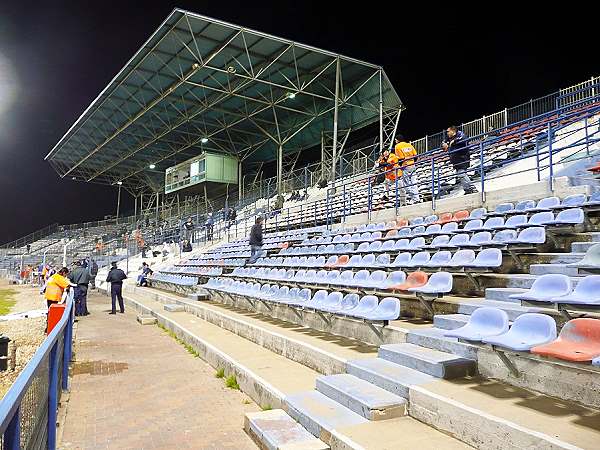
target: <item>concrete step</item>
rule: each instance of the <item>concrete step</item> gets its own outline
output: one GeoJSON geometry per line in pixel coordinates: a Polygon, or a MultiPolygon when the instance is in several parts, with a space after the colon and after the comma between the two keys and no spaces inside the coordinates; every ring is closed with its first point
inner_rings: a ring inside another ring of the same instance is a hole
{"type": "Polygon", "coordinates": [[[440,378],[444,378],[448,379],[462,377],[474,372],[476,364],[475,361],[444,352],[419,346],[411,343],[403,343],[399,344],[390,344],[382,345],[379,350],[379,357],[397,364],[418,370],[424,373],[440,378]]]}
{"type": "Polygon", "coordinates": [[[434,317],[434,327],[441,329],[448,330],[453,330],[459,328],[463,326],[467,323],[469,319],[469,315],[459,314],[435,314],[434,317]]]}
{"type": "Polygon", "coordinates": [[[408,399],[410,386],[424,384],[435,380],[436,378],[432,376],[411,368],[397,364],[381,358],[370,358],[368,359],[363,359],[348,361],[347,368],[348,373],[399,396],[408,399]]]}
{"type": "Polygon", "coordinates": [[[538,263],[547,264],[568,264],[572,263],[577,262],[583,257],[585,253],[580,253],[572,252],[570,253],[541,253],[535,254],[538,263]]]}
{"type": "Polygon", "coordinates": [[[591,246],[592,246],[599,242],[575,242],[571,244],[571,251],[573,252],[584,253],[588,251],[591,246]]]}
{"type": "Polygon", "coordinates": [[[330,447],[320,440],[316,438],[295,421],[281,409],[275,409],[266,411],[247,413],[245,414],[244,427],[245,432],[251,437],[261,450],[277,450],[286,448],[292,448],[296,450],[328,450],[330,447]]]}
{"type": "Polygon", "coordinates": [[[575,267],[569,267],[565,264],[534,264],[530,266],[530,274],[538,276],[548,274],[561,274],[569,276],[579,276],[578,269],[575,267]]]}
{"type": "Polygon", "coordinates": [[[381,420],[404,416],[407,412],[407,400],[404,398],[389,392],[368,382],[349,374],[338,374],[318,377],[316,381],[316,389],[323,394],[354,412],[369,420],[381,420]]]}
{"type": "Polygon", "coordinates": [[[515,288],[487,288],[485,292],[485,299],[489,300],[513,303],[520,305],[520,300],[511,299],[510,295],[523,292],[525,291],[525,289],[515,288]]]}
{"type": "Polygon", "coordinates": [[[460,357],[473,360],[477,360],[477,347],[467,343],[459,342],[457,338],[444,337],[444,333],[448,330],[433,327],[431,328],[420,329],[409,332],[406,337],[406,342],[430,349],[437,350],[441,352],[449,353],[460,357]]]}
{"type": "MultiPolygon", "coordinates": [[[[532,285],[534,281],[538,278],[538,275],[526,274],[508,274],[504,275],[500,275],[505,279],[505,286],[502,287],[512,288],[529,289],[532,285]]],[[[574,286],[580,281],[581,277],[575,276],[571,276],[571,280],[574,286]]]]}
{"type": "Polygon", "coordinates": [[[289,415],[315,436],[319,437],[332,431],[339,428],[359,425],[368,422],[365,418],[350,410],[318,391],[308,391],[291,394],[285,398],[285,409],[289,415]]]}
{"type": "Polygon", "coordinates": [[[170,312],[182,312],[184,311],[184,307],[182,305],[176,304],[167,304],[163,306],[164,310],[170,312]]]}

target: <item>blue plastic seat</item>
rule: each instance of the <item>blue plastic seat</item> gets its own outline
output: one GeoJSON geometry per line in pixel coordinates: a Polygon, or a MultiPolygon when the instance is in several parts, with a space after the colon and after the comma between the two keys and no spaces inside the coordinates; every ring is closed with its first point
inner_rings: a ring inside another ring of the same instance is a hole
{"type": "Polygon", "coordinates": [[[407,252],[402,252],[404,253],[399,253],[391,264],[390,266],[393,267],[407,267],[407,263],[409,263],[412,257],[411,253],[407,252]]]}
{"type": "Polygon", "coordinates": [[[333,239],[332,243],[334,244],[341,243],[342,241],[342,236],[340,235],[336,235],[333,239]]]}
{"type": "Polygon", "coordinates": [[[516,351],[528,351],[535,346],[545,344],[554,341],[557,336],[556,324],[553,318],[545,314],[531,313],[528,313],[518,316],[508,331],[497,336],[485,337],[482,342],[516,351]]]}
{"type": "Polygon", "coordinates": [[[376,224],[368,224],[366,230],[369,231],[375,231],[376,229],[376,224]]]}
{"type": "Polygon", "coordinates": [[[328,271],[326,279],[323,284],[336,284],[336,283],[340,276],[340,272],[337,270],[333,270],[329,272],[328,271]]]}
{"type": "Polygon", "coordinates": [[[360,287],[371,288],[378,288],[385,289],[387,286],[387,272],[381,270],[373,271],[365,281],[361,283],[360,287]]]}
{"type": "Polygon", "coordinates": [[[345,295],[341,301],[340,305],[330,306],[328,309],[329,312],[343,313],[346,311],[354,309],[358,305],[359,301],[359,295],[354,293],[350,293],[345,295]]]}
{"type": "Polygon", "coordinates": [[[472,219],[474,220],[469,220],[460,231],[466,232],[481,228],[483,225],[483,221],[480,219],[472,219]]]}
{"type": "Polygon", "coordinates": [[[370,276],[370,274],[369,270],[364,269],[359,271],[355,274],[351,284],[347,285],[349,286],[358,287],[366,287],[365,283],[367,283],[370,276]]]}
{"type": "Polygon", "coordinates": [[[355,248],[354,243],[348,243],[344,244],[344,253],[349,254],[347,253],[352,253],[355,251],[354,246],[355,248]]]}
{"type": "Polygon", "coordinates": [[[452,234],[458,231],[458,223],[456,222],[448,222],[442,226],[440,231],[436,233],[428,233],[431,235],[447,235],[452,234]]]}
{"type": "Polygon", "coordinates": [[[387,286],[390,287],[399,285],[405,282],[406,278],[406,276],[405,272],[401,271],[393,271],[388,275],[387,280],[387,286]]]}
{"type": "Polygon", "coordinates": [[[517,203],[514,208],[508,211],[507,212],[507,213],[516,214],[525,212],[534,208],[536,204],[534,200],[524,200],[517,202],[517,203]]]}
{"type": "Polygon", "coordinates": [[[435,237],[429,245],[426,245],[421,248],[426,249],[436,249],[440,247],[444,246],[449,243],[450,239],[450,236],[446,235],[440,235],[435,237]]]}
{"type": "Polygon", "coordinates": [[[326,260],[325,256],[320,256],[315,259],[313,267],[317,268],[324,267],[326,262],[326,260]]]}
{"type": "Polygon", "coordinates": [[[434,235],[438,233],[440,233],[442,228],[440,224],[431,224],[433,225],[429,225],[424,232],[423,235],[428,236],[434,235]]]}
{"type": "Polygon", "coordinates": [[[572,292],[572,282],[568,276],[560,274],[547,274],[539,277],[535,280],[530,289],[524,292],[510,295],[511,299],[523,300],[540,301],[546,302],[558,297],[565,296],[572,292]]]}
{"type": "Polygon", "coordinates": [[[559,206],[554,207],[553,209],[558,209],[577,208],[583,206],[587,200],[587,194],[574,194],[568,196],[563,199],[559,206]]]}
{"type": "Polygon", "coordinates": [[[497,232],[494,236],[492,240],[492,245],[498,245],[503,246],[517,239],[517,232],[514,230],[504,230],[497,232]]]}
{"type": "Polygon", "coordinates": [[[376,264],[376,256],[373,254],[368,254],[363,256],[361,261],[359,265],[355,266],[356,267],[374,267],[376,264]]]}
{"type": "Polygon", "coordinates": [[[295,274],[293,280],[295,282],[303,282],[305,277],[306,271],[304,270],[298,270],[295,274]]]}
{"type": "Polygon", "coordinates": [[[519,233],[516,239],[511,241],[506,242],[510,244],[531,245],[543,244],[546,240],[546,232],[544,227],[531,227],[523,230],[519,233]]]}
{"type": "Polygon", "coordinates": [[[369,242],[373,241],[372,234],[369,232],[365,232],[360,235],[360,240],[363,242],[369,242]]]}
{"type": "Polygon", "coordinates": [[[460,233],[462,234],[455,234],[450,240],[447,245],[442,246],[444,247],[451,248],[458,248],[462,246],[470,241],[470,237],[468,234],[464,234],[460,233]]]}
{"type": "Polygon", "coordinates": [[[430,216],[426,216],[423,221],[423,224],[428,225],[433,223],[438,220],[438,216],[436,215],[428,215],[430,216]]]}
{"type": "Polygon", "coordinates": [[[475,259],[475,252],[470,249],[463,249],[459,250],[453,254],[451,259],[446,265],[450,267],[463,267],[472,263],[475,259]]]}
{"type": "Polygon", "coordinates": [[[356,250],[357,253],[364,253],[369,251],[370,243],[366,242],[364,242],[360,244],[356,250]]]}
{"type": "Polygon", "coordinates": [[[408,249],[411,250],[417,250],[421,248],[421,247],[425,245],[425,239],[422,237],[416,237],[409,242],[408,249]]]}
{"type": "Polygon", "coordinates": [[[334,253],[339,254],[344,253],[344,250],[345,244],[341,243],[336,243],[334,249],[334,253]]]}
{"type": "Polygon", "coordinates": [[[560,226],[567,225],[579,225],[585,222],[585,214],[582,208],[572,208],[570,209],[566,209],[558,213],[554,221],[548,222],[547,221],[546,225],[556,225],[560,226]]]}
{"type": "Polygon", "coordinates": [[[503,215],[509,211],[514,209],[514,204],[512,203],[502,203],[497,205],[494,209],[493,213],[489,213],[488,215],[503,215]]]}
{"type": "Polygon", "coordinates": [[[343,298],[343,294],[339,292],[332,292],[327,295],[326,299],[321,300],[318,304],[312,306],[312,308],[317,309],[324,311],[328,311],[331,308],[335,308],[340,306],[343,298]]]}
{"type": "Polygon", "coordinates": [[[477,208],[473,210],[472,210],[468,218],[469,220],[476,219],[481,219],[487,215],[487,209],[485,208],[477,208]]]}
{"type": "Polygon", "coordinates": [[[361,236],[360,233],[354,233],[356,234],[352,234],[350,239],[349,242],[362,242],[361,236]]]}
{"type": "Polygon", "coordinates": [[[515,228],[520,228],[536,226],[545,225],[553,221],[554,221],[554,213],[547,211],[539,212],[532,215],[529,219],[526,224],[520,225],[515,228]]]}
{"type": "Polygon", "coordinates": [[[574,290],[569,294],[562,296],[557,296],[551,300],[557,303],[592,305],[600,305],[600,275],[589,275],[579,281],[574,290]]]}
{"type": "Polygon", "coordinates": [[[400,239],[395,243],[394,248],[394,250],[397,251],[406,250],[410,249],[409,245],[410,243],[411,242],[407,239],[400,239]]]}
{"type": "Polygon", "coordinates": [[[317,276],[317,271],[315,270],[307,270],[305,274],[303,282],[309,284],[309,283],[313,283],[316,280],[317,276]]]}
{"type": "Polygon", "coordinates": [[[369,252],[379,252],[383,245],[384,244],[380,241],[374,241],[369,244],[368,249],[369,252]]]}
{"type": "Polygon", "coordinates": [[[336,255],[331,255],[326,261],[325,266],[327,267],[335,265],[337,262],[339,257],[336,255]]]}
{"type": "Polygon", "coordinates": [[[400,301],[395,298],[387,297],[382,299],[375,310],[365,314],[361,316],[366,320],[375,321],[389,321],[398,319],[400,315],[400,301]]]}
{"type": "Polygon", "coordinates": [[[532,208],[528,208],[527,211],[531,212],[536,211],[549,211],[554,208],[560,206],[560,199],[555,196],[547,197],[540,200],[536,206],[532,208]]]}
{"type": "Polygon", "coordinates": [[[440,251],[435,253],[428,262],[422,265],[424,267],[442,267],[446,266],[450,262],[451,256],[451,251],[440,251]]]}
{"type": "Polygon", "coordinates": [[[419,287],[408,288],[408,291],[417,293],[428,294],[443,294],[451,292],[453,284],[453,278],[451,273],[445,272],[436,272],[430,276],[426,285],[419,287]]]}
{"type": "Polygon", "coordinates": [[[341,242],[345,243],[349,243],[351,239],[351,235],[349,234],[344,234],[342,237],[342,238],[341,242]]]}
{"type": "Polygon", "coordinates": [[[354,280],[353,281],[354,276],[354,272],[351,270],[346,270],[341,272],[339,279],[337,280],[337,284],[343,286],[353,286],[354,280]]]}
{"type": "Polygon", "coordinates": [[[592,360],[592,365],[596,366],[600,366],[600,354],[599,356],[593,359],[592,360]]]}
{"type": "Polygon", "coordinates": [[[411,260],[404,265],[406,267],[416,268],[425,266],[429,261],[430,259],[430,253],[427,251],[421,251],[412,256],[411,260]]]}
{"type": "Polygon", "coordinates": [[[381,231],[376,231],[371,233],[371,240],[377,240],[382,238],[382,235],[381,231]]]}
{"type": "Polygon", "coordinates": [[[406,227],[399,230],[398,231],[397,238],[406,238],[411,236],[412,230],[409,228],[406,227]]]}
{"type": "Polygon", "coordinates": [[[508,219],[504,224],[503,226],[494,227],[494,229],[515,229],[522,225],[526,224],[528,220],[527,215],[523,214],[518,214],[508,218],[508,219]]]}
{"type": "Polygon", "coordinates": [[[350,310],[345,311],[344,313],[349,316],[356,317],[363,317],[374,311],[378,305],[378,298],[373,295],[367,295],[362,297],[359,301],[357,306],[350,310]]]}
{"type": "Polygon", "coordinates": [[[495,248],[488,248],[479,252],[473,262],[462,264],[465,266],[479,268],[499,268],[502,264],[502,250],[495,248]]]}
{"type": "Polygon", "coordinates": [[[600,190],[597,190],[591,194],[588,200],[583,204],[586,206],[596,206],[600,204],[600,190]]]}
{"type": "Polygon", "coordinates": [[[447,337],[451,337],[473,341],[480,341],[487,337],[495,336],[506,333],[509,328],[509,319],[507,313],[503,310],[493,307],[482,307],[475,310],[471,315],[467,324],[457,329],[448,331],[443,334],[447,337]]]}
{"type": "Polygon", "coordinates": [[[417,226],[412,229],[412,236],[420,236],[425,234],[426,227],[421,225],[419,226],[417,226]]]}
{"type": "Polygon", "coordinates": [[[361,267],[362,257],[361,255],[353,255],[349,260],[347,264],[346,263],[346,267],[361,267]]]}
{"type": "Polygon", "coordinates": [[[480,227],[473,230],[474,231],[491,231],[495,229],[495,228],[502,227],[504,224],[504,218],[502,217],[490,217],[492,218],[487,219],[484,224],[480,227]]]}
{"type": "Polygon", "coordinates": [[[393,251],[394,249],[395,241],[393,240],[388,240],[384,242],[380,250],[380,251],[385,252],[393,251]]]}
{"type": "Polygon", "coordinates": [[[319,305],[327,299],[328,293],[326,290],[318,290],[311,299],[305,302],[297,302],[293,304],[304,308],[319,309],[319,305]]]}
{"type": "Polygon", "coordinates": [[[461,244],[461,247],[482,247],[488,245],[492,243],[492,236],[490,232],[486,231],[482,231],[474,234],[468,242],[461,244]]]}
{"type": "Polygon", "coordinates": [[[409,222],[410,226],[422,225],[424,222],[424,218],[419,216],[420,217],[415,217],[409,220],[409,222]]]}
{"type": "Polygon", "coordinates": [[[383,254],[378,255],[373,266],[376,267],[389,267],[391,264],[391,260],[390,255],[386,253],[381,253],[383,254]]]}

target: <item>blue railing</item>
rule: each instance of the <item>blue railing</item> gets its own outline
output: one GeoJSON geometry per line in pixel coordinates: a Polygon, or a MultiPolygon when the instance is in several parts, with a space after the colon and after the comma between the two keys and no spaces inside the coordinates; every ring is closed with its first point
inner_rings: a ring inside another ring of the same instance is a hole
{"type": "Polygon", "coordinates": [[[63,317],[47,337],[5,395],[0,404],[0,440],[3,450],[38,449],[46,448],[52,450],[56,448],[56,421],[58,404],[62,391],[68,389],[68,373],[72,352],[73,301],[68,299],[63,317]]]}

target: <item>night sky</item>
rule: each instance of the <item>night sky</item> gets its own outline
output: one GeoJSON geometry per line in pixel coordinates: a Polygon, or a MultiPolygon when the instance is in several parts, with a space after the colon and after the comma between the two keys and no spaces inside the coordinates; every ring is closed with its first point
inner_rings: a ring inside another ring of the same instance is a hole
{"type": "MultiPolygon", "coordinates": [[[[546,16],[540,12],[549,9],[547,4],[531,15],[506,3],[499,12],[488,10],[499,3],[478,4],[484,15],[472,19],[461,6],[443,10],[426,1],[422,10],[387,11],[384,7],[387,2],[365,2],[366,8],[349,7],[353,2],[309,2],[212,1],[208,2],[112,2],[0,1],[0,189],[2,193],[1,244],[56,222],[70,223],[99,219],[115,212],[116,188],[61,180],[43,158],[91,102],[173,9],[178,7],[382,65],[408,109],[401,118],[400,131],[411,140],[436,132],[453,123],[465,122],[551,92],[600,74],[597,27],[592,14],[579,9],[571,15],[561,6],[560,15],[546,16]]],[[[125,208],[132,205],[131,199],[124,195],[125,208]]]]}

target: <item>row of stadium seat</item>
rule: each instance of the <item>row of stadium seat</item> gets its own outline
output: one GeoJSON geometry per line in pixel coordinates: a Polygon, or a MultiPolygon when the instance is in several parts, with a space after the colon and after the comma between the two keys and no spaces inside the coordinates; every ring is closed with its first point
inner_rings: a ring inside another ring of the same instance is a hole
{"type": "Polygon", "coordinates": [[[565,275],[559,274],[545,274],[537,278],[529,289],[524,292],[510,295],[511,298],[523,301],[529,301],[546,302],[558,304],[565,304],[600,305],[600,275],[589,275],[580,280],[574,289],[571,278],[565,275]]]}
{"type": "Polygon", "coordinates": [[[184,267],[172,266],[160,270],[157,272],[163,273],[167,273],[184,274],[200,276],[221,276],[223,272],[222,267],[184,267]]]}
{"type": "Polygon", "coordinates": [[[198,281],[196,277],[182,276],[181,275],[169,274],[154,272],[152,276],[148,278],[151,282],[156,281],[169,283],[181,286],[193,286],[198,284],[198,281]]]}

